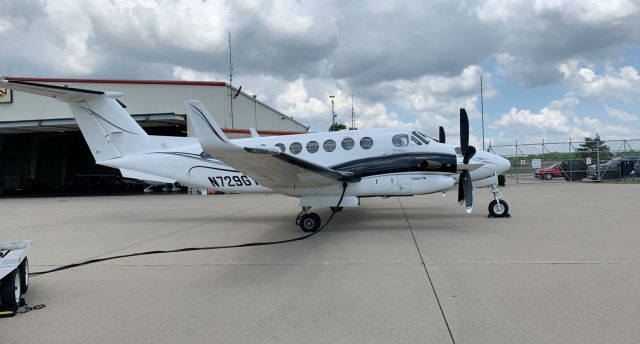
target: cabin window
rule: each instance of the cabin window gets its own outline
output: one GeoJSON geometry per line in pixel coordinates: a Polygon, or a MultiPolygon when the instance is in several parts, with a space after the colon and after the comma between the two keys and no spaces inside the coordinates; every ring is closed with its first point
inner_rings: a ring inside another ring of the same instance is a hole
{"type": "Polygon", "coordinates": [[[334,140],[328,139],[330,140],[326,140],[323,145],[323,149],[327,152],[331,152],[335,150],[336,148],[336,143],[334,140]]]}
{"type": "Polygon", "coordinates": [[[280,143],[278,143],[274,145],[279,148],[282,151],[280,152],[284,152],[286,148],[284,144],[280,143]]]}
{"type": "Polygon", "coordinates": [[[289,150],[292,154],[299,154],[302,150],[302,144],[299,142],[295,142],[290,145],[289,150]]]}
{"type": "Polygon", "coordinates": [[[348,137],[346,138],[344,138],[341,143],[342,148],[346,150],[350,150],[354,147],[355,143],[353,139],[348,137]]]}
{"type": "Polygon", "coordinates": [[[392,141],[393,145],[397,147],[403,147],[408,146],[409,142],[409,138],[407,134],[398,134],[393,136],[392,141]]]}
{"type": "Polygon", "coordinates": [[[360,144],[361,148],[366,149],[370,149],[373,145],[373,139],[370,137],[364,137],[360,140],[360,144]]]}
{"type": "Polygon", "coordinates": [[[309,153],[316,153],[319,149],[319,143],[316,141],[311,141],[307,143],[306,148],[309,153]]]}
{"type": "Polygon", "coordinates": [[[419,139],[412,135],[411,138],[412,141],[417,145],[422,145],[422,143],[419,139]]]}

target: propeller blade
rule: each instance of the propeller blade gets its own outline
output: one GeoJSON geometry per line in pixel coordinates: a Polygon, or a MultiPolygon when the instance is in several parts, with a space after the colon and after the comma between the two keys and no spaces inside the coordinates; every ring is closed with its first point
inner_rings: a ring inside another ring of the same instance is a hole
{"type": "Polygon", "coordinates": [[[440,126],[439,129],[439,142],[441,143],[445,143],[446,138],[445,135],[445,131],[443,127],[444,126],[440,126]]]}
{"type": "Polygon", "coordinates": [[[471,213],[473,209],[473,198],[472,191],[473,189],[472,182],[469,171],[465,169],[460,176],[464,178],[463,183],[461,183],[462,186],[463,184],[465,205],[467,209],[467,213],[471,213]]]}
{"type": "Polygon", "coordinates": [[[468,149],[469,133],[469,123],[468,116],[465,109],[461,107],[460,112],[460,145],[463,155],[466,155],[467,147],[468,149]]]}
{"type": "Polygon", "coordinates": [[[463,158],[463,162],[465,165],[469,163],[470,159],[475,155],[476,151],[475,147],[473,146],[468,146],[468,147],[463,158]]]}
{"type": "Polygon", "coordinates": [[[458,202],[461,204],[465,199],[465,195],[463,183],[464,181],[464,177],[463,173],[461,173],[459,179],[458,186],[458,202]]]}

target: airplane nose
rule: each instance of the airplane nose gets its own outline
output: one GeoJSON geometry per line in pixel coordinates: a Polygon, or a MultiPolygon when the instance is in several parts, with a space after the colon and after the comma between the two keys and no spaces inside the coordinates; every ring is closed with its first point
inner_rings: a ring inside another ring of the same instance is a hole
{"type": "Polygon", "coordinates": [[[502,157],[498,157],[498,166],[500,173],[504,172],[510,169],[511,166],[510,161],[502,157]]]}

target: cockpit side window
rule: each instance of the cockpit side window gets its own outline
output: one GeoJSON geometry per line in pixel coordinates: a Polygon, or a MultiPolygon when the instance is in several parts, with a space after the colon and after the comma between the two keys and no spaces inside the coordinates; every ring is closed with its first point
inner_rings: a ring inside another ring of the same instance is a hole
{"type": "Polygon", "coordinates": [[[397,134],[392,137],[392,142],[394,146],[399,147],[404,147],[408,145],[409,143],[409,138],[407,134],[397,134]]]}

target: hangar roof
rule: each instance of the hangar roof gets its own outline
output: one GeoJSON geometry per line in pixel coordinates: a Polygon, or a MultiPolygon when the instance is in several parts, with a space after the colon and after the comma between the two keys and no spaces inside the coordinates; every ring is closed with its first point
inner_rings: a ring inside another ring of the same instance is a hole
{"type": "MultiPolygon", "coordinates": [[[[26,81],[30,82],[84,84],[110,84],[162,86],[167,85],[183,86],[228,87],[235,91],[239,91],[225,82],[215,81],[188,81],[166,80],[134,80],[112,79],[89,79],[55,78],[13,77],[5,77],[6,80],[26,81]]],[[[31,118],[23,120],[3,120],[0,115],[0,134],[11,134],[31,132],[44,132],[78,130],[75,118],[59,118],[61,117],[35,119],[31,118]]],[[[241,99],[234,101],[234,107],[239,106],[243,99],[259,105],[261,110],[278,116],[281,120],[285,120],[294,126],[288,130],[263,130],[258,130],[259,134],[268,135],[296,134],[308,131],[307,126],[299,122],[244,92],[240,91],[241,99]]],[[[175,124],[186,124],[185,115],[175,112],[165,112],[149,111],[150,113],[140,113],[134,110],[130,110],[134,119],[143,127],[165,126],[175,124]]],[[[232,128],[223,128],[224,132],[235,134],[249,134],[248,130],[236,126],[232,128]]],[[[250,105],[252,109],[255,105],[250,105]]]]}

